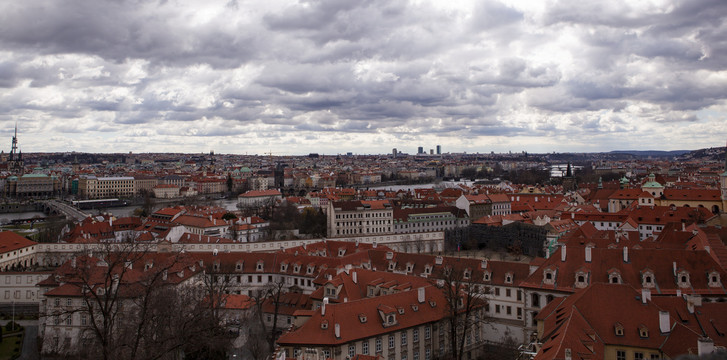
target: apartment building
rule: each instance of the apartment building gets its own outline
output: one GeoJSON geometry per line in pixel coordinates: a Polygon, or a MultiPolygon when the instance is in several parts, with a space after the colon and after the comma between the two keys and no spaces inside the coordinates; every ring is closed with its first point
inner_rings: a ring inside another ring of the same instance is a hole
{"type": "Polygon", "coordinates": [[[366,201],[353,200],[349,201],[343,201],[329,202],[327,214],[327,233],[329,237],[341,237],[359,235],[366,235],[385,234],[393,232],[393,209],[391,203],[387,200],[376,200],[366,201]]]}
{"type": "Polygon", "coordinates": [[[85,176],[81,176],[78,183],[79,189],[79,196],[89,199],[127,197],[135,196],[136,192],[135,181],[134,177],[107,177],[85,176]]]}

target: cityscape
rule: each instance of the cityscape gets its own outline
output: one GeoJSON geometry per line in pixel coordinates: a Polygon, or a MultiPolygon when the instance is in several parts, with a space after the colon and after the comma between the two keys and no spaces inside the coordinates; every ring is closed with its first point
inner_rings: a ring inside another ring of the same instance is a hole
{"type": "Polygon", "coordinates": [[[14,132],[8,153],[1,152],[3,202],[0,206],[0,316],[6,319],[3,331],[7,351],[26,358],[189,359],[568,359],[578,358],[666,359],[724,353],[727,295],[723,282],[727,277],[727,146],[685,151],[532,154],[526,153],[456,154],[436,145],[408,154],[396,149],[383,155],[320,155],[290,156],[215,154],[169,154],[20,153],[22,134],[14,132]]]}
{"type": "Polygon", "coordinates": [[[137,360],[727,360],[727,53],[727,0],[481,0],[334,0],[95,0],[29,0],[0,2],[0,360],[72,359],[137,360]]]}

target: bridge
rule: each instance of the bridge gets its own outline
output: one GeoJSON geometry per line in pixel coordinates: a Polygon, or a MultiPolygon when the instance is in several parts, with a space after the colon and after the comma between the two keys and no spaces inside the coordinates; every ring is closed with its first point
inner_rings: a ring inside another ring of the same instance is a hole
{"type": "Polygon", "coordinates": [[[53,212],[64,215],[67,218],[76,221],[81,221],[91,215],[84,213],[80,210],[70,205],[57,200],[48,200],[40,202],[42,204],[44,212],[50,213],[53,212]]]}

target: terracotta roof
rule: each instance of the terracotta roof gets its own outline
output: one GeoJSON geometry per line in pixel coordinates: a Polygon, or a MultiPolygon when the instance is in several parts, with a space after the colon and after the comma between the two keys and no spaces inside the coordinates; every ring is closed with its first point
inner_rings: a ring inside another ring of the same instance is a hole
{"type": "Polygon", "coordinates": [[[4,231],[0,233],[0,253],[5,253],[27,247],[36,245],[37,243],[33,241],[27,239],[11,231],[4,231]]]}

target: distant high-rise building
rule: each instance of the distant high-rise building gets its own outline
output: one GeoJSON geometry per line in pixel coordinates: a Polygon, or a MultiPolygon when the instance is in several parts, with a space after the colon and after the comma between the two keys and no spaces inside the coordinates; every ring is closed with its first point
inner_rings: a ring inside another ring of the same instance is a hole
{"type": "Polygon", "coordinates": [[[436,148],[436,153],[437,155],[441,155],[441,145],[437,145],[436,148]]]}
{"type": "Polygon", "coordinates": [[[397,155],[397,149],[395,148],[393,148],[392,153],[392,154],[395,158],[397,155]]]}
{"type": "Polygon", "coordinates": [[[424,149],[421,145],[419,148],[418,146],[418,152],[416,153],[420,154],[423,154],[424,153],[424,149]]]}
{"type": "Polygon", "coordinates": [[[434,149],[430,149],[430,155],[433,155],[434,153],[434,149]]]}

